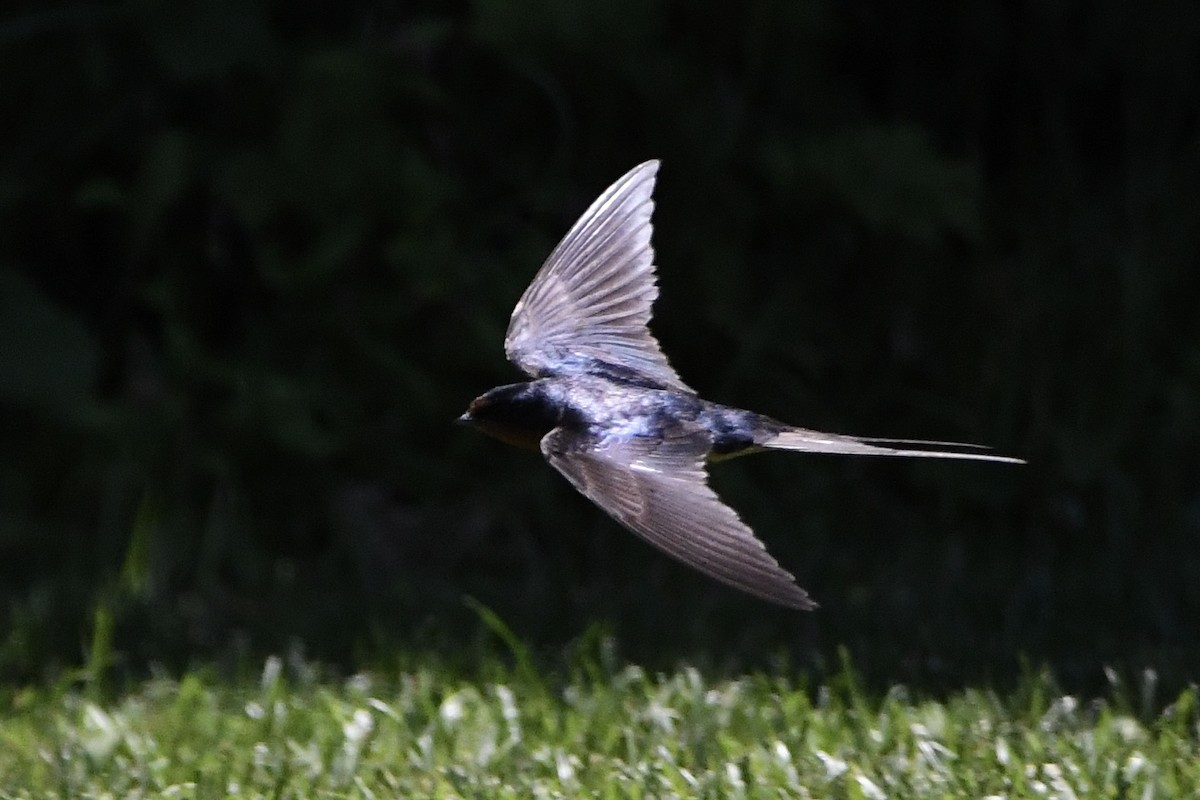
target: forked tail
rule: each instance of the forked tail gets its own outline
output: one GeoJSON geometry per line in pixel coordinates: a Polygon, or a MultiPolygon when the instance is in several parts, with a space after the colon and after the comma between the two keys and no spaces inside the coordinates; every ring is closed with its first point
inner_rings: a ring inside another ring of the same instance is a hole
{"type": "Polygon", "coordinates": [[[1027,462],[1019,458],[970,451],[988,448],[979,445],[951,442],[860,437],[826,433],[800,428],[790,428],[758,443],[761,447],[783,450],[822,453],[902,457],[917,457],[987,461],[1022,464],[1027,462]],[[890,445],[920,445],[934,448],[939,447],[962,448],[946,450],[895,447],[890,445]]]}

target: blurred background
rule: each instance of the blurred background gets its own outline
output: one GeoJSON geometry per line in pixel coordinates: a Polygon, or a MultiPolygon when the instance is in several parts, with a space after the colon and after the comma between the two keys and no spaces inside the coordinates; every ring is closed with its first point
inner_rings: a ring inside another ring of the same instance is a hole
{"type": "Polygon", "coordinates": [[[0,675],[25,678],[78,665],[102,642],[122,669],[243,658],[292,646],[347,668],[405,647],[456,651],[484,637],[472,597],[542,654],[607,630],[629,658],[655,663],[827,665],[841,646],[870,679],[934,686],[981,679],[1002,683],[1032,665],[1049,664],[1067,683],[1100,680],[1104,665],[1194,681],[1200,667],[1200,11],[1194,3],[945,3],[490,0],[456,3],[222,1],[178,4],[134,1],[8,4],[0,29],[0,521],[0,675]],[[558,238],[608,183],[646,158],[660,158],[656,242],[662,292],[653,327],[682,377],[707,397],[815,428],[863,435],[966,440],[1029,459],[1028,467],[767,454],[715,467],[713,483],[823,606],[811,615],[776,610],[695,575],[620,530],[539,459],[450,424],[477,393],[520,377],[502,355],[510,309],[558,238]]]}

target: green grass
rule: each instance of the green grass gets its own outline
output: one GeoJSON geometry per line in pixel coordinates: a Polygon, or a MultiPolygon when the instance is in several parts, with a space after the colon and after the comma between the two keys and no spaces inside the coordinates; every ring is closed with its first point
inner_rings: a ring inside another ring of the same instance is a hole
{"type": "Polygon", "coordinates": [[[437,656],[406,656],[398,666],[335,680],[298,658],[268,660],[258,676],[229,680],[208,669],[144,680],[105,700],[86,687],[26,688],[8,693],[0,720],[0,797],[438,797],[612,797],[878,798],[889,797],[1186,797],[1200,785],[1200,711],[1194,686],[1163,707],[1147,707],[1150,690],[1140,686],[1131,693],[1113,676],[1106,698],[1063,697],[1047,674],[1029,674],[1011,694],[971,688],[938,698],[917,696],[899,685],[879,697],[865,693],[849,668],[821,679],[786,669],[714,679],[689,666],[658,675],[622,662],[604,645],[557,668],[535,667],[526,659],[485,658],[466,673],[437,656]]]}

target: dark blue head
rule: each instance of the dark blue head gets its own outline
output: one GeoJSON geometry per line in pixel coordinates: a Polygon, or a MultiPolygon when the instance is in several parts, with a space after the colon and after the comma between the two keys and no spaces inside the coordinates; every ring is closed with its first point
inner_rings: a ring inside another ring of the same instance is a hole
{"type": "Polygon", "coordinates": [[[534,381],[496,387],[473,400],[465,413],[456,420],[460,423],[469,424],[490,435],[512,445],[536,450],[542,437],[559,424],[560,412],[558,405],[547,396],[539,382],[534,381]]]}

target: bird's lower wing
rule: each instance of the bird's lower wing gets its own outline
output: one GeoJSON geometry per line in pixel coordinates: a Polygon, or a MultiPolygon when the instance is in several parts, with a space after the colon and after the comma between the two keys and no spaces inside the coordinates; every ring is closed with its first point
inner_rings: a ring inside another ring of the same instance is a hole
{"type": "Polygon", "coordinates": [[[733,510],[724,504],[708,486],[703,465],[710,443],[706,435],[699,431],[659,440],[635,439],[603,440],[558,428],[543,437],[540,447],[547,460],[581,492],[625,527],[678,560],[719,581],[767,601],[798,609],[810,609],[816,605],[788,572],[781,567],[733,510]]]}

